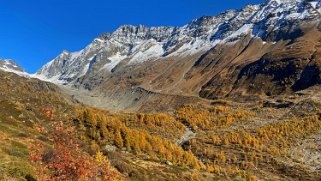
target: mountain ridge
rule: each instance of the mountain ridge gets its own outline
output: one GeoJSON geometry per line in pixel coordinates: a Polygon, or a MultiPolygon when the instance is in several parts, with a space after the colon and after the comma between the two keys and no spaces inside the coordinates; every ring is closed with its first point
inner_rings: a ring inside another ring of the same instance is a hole
{"type": "Polygon", "coordinates": [[[14,60],[6,59],[0,59],[0,70],[6,71],[7,72],[11,72],[19,75],[25,77],[29,77],[29,74],[18,65],[14,60]]]}
{"type": "MultiPolygon", "coordinates": [[[[251,33],[254,37],[258,37],[264,40],[272,41],[268,39],[269,35],[261,31],[265,29],[259,26],[268,26],[272,24],[278,25],[283,22],[277,22],[283,20],[299,19],[302,20],[311,18],[320,15],[320,1],[309,1],[306,6],[302,4],[307,1],[268,0],[258,5],[248,5],[239,10],[232,10],[226,11],[216,16],[204,16],[194,20],[182,27],[169,27],[163,26],[157,27],[153,27],[126,25],[121,26],[112,33],[105,33],[95,38],[91,44],[81,51],[72,53],[69,59],[64,56],[64,52],[55,59],[64,58],[71,62],[69,69],[74,67],[73,58],[87,63],[77,70],[81,73],[77,76],[67,70],[60,72],[60,76],[56,82],[68,82],[72,79],[78,78],[87,72],[89,62],[84,59],[89,59],[92,57],[82,57],[79,54],[85,55],[89,49],[97,49],[92,51],[96,53],[107,54],[105,58],[110,59],[109,67],[105,62],[105,68],[110,71],[123,60],[128,58],[132,59],[128,63],[132,63],[143,62],[150,59],[160,58],[168,56],[181,56],[185,52],[193,53],[207,50],[219,43],[223,43],[237,39],[240,35],[251,33]],[[101,50],[102,53],[96,50],[106,48],[106,50],[101,50]],[[267,20],[265,25],[261,22],[267,20]],[[275,19],[271,16],[279,16],[275,19]]],[[[49,73],[48,64],[35,74],[51,79],[54,76],[49,73]]],[[[58,66],[61,69],[69,63],[65,61],[62,65],[58,66]]],[[[278,30],[279,26],[275,26],[273,30],[278,30]]]]}
{"type": "MultiPolygon", "coordinates": [[[[228,10],[216,16],[202,16],[181,27],[153,27],[126,25],[121,26],[111,33],[103,33],[96,38],[82,50],[75,52],[64,51],[54,59],[45,65],[32,77],[58,84],[69,90],[73,96],[77,89],[85,95],[77,95],[81,102],[86,102],[95,106],[98,104],[81,97],[99,97],[100,107],[121,110],[143,110],[144,102],[165,100],[164,95],[176,95],[209,99],[241,97],[261,97],[297,91],[319,83],[320,81],[308,80],[309,84],[303,85],[301,77],[310,77],[308,70],[311,66],[312,59],[318,59],[318,50],[319,41],[321,4],[319,0],[299,0],[295,1],[281,0],[269,0],[257,5],[248,5],[238,10],[228,10]],[[288,71],[289,75],[277,76],[282,71],[288,71]],[[295,70],[284,68],[294,66],[295,70]],[[266,82],[265,86],[260,82],[266,82]]],[[[318,75],[319,67],[316,63],[313,67],[313,75],[318,75]]]]}

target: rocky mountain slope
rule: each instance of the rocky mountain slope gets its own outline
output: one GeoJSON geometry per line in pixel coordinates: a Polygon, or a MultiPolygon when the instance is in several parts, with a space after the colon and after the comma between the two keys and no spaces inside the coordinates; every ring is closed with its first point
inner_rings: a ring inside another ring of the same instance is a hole
{"type": "MultiPolygon", "coordinates": [[[[64,51],[35,74],[37,78],[63,85],[70,90],[82,90],[74,95],[80,99],[89,93],[88,97],[99,97],[100,102],[93,105],[118,110],[130,109],[143,110],[142,106],[152,102],[158,104],[165,96],[174,95],[179,95],[185,98],[193,96],[211,99],[226,97],[268,96],[283,93],[288,93],[304,89],[313,85],[320,83],[320,71],[319,62],[321,33],[320,32],[320,22],[321,4],[319,0],[267,0],[261,4],[255,5],[249,5],[239,10],[231,10],[218,15],[199,18],[182,27],[152,27],[124,25],[112,33],[102,34],[84,49],[77,52],[64,51]]],[[[178,105],[172,103],[170,107],[178,105]]],[[[87,103],[92,101],[82,100],[87,103]]],[[[164,104],[170,104],[168,100],[164,104]]]]}
{"type": "Polygon", "coordinates": [[[21,76],[25,76],[25,77],[29,76],[28,73],[23,70],[15,61],[11,60],[4,59],[0,59],[0,69],[4,71],[9,72],[15,73],[21,76]]]}

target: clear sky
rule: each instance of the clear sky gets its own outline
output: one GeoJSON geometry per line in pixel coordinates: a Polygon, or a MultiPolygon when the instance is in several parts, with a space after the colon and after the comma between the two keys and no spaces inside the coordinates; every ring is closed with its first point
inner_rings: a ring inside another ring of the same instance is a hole
{"type": "Polygon", "coordinates": [[[4,58],[16,60],[24,69],[30,73],[34,73],[43,65],[54,58],[64,50],[77,51],[83,48],[93,40],[98,35],[105,32],[111,32],[121,25],[125,24],[153,26],[181,26],[186,24],[193,19],[206,15],[215,15],[229,9],[239,9],[245,5],[250,3],[255,4],[262,2],[262,0],[0,0],[0,58],[4,58]]]}

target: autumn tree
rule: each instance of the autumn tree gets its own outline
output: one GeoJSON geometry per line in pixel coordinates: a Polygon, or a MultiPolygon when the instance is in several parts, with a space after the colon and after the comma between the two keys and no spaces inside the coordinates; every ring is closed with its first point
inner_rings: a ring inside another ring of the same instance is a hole
{"type": "Polygon", "coordinates": [[[118,128],[115,132],[115,143],[118,148],[122,148],[124,146],[123,139],[121,133],[119,129],[118,128]]]}
{"type": "MultiPolygon", "coordinates": [[[[76,132],[72,128],[65,129],[62,121],[57,123],[53,123],[52,130],[49,131],[50,135],[50,139],[52,143],[52,148],[47,149],[43,146],[38,144],[33,148],[31,153],[29,159],[37,168],[38,179],[43,180],[87,180],[99,178],[103,178],[106,180],[111,180],[116,176],[116,172],[111,169],[111,167],[101,166],[99,165],[107,165],[107,158],[99,158],[98,163],[92,158],[87,154],[83,152],[76,142],[74,133],[76,132]]],[[[102,157],[101,155],[95,156],[97,161],[97,157],[102,157]]]]}

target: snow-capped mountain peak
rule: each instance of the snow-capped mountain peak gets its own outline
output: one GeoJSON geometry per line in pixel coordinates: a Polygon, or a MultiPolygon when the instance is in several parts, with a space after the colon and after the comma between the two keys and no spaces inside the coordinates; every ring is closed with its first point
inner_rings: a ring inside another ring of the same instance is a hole
{"type": "Polygon", "coordinates": [[[319,21],[321,10],[320,0],[267,0],[261,4],[255,5],[248,5],[239,10],[230,10],[215,16],[204,16],[194,20],[182,27],[148,27],[141,25],[137,26],[129,25],[123,25],[111,33],[105,33],[97,37],[84,49],[77,52],[72,52],[64,51],[40,70],[34,76],[57,83],[68,83],[88,74],[102,72],[110,74],[120,64],[129,66],[149,61],[161,60],[170,57],[179,57],[191,55],[201,52],[205,52],[218,44],[223,44],[229,42],[234,42],[245,36],[249,35],[253,38],[259,38],[265,41],[271,41],[275,42],[283,38],[281,32],[295,24],[299,24],[306,21],[319,21]]]}
{"type": "Polygon", "coordinates": [[[10,72],[20,75],[18,76],[29,77],[29,74],[22,69],[15,61],[7,59],[0,59],[0,70],[8,72],[10,72]]]}

